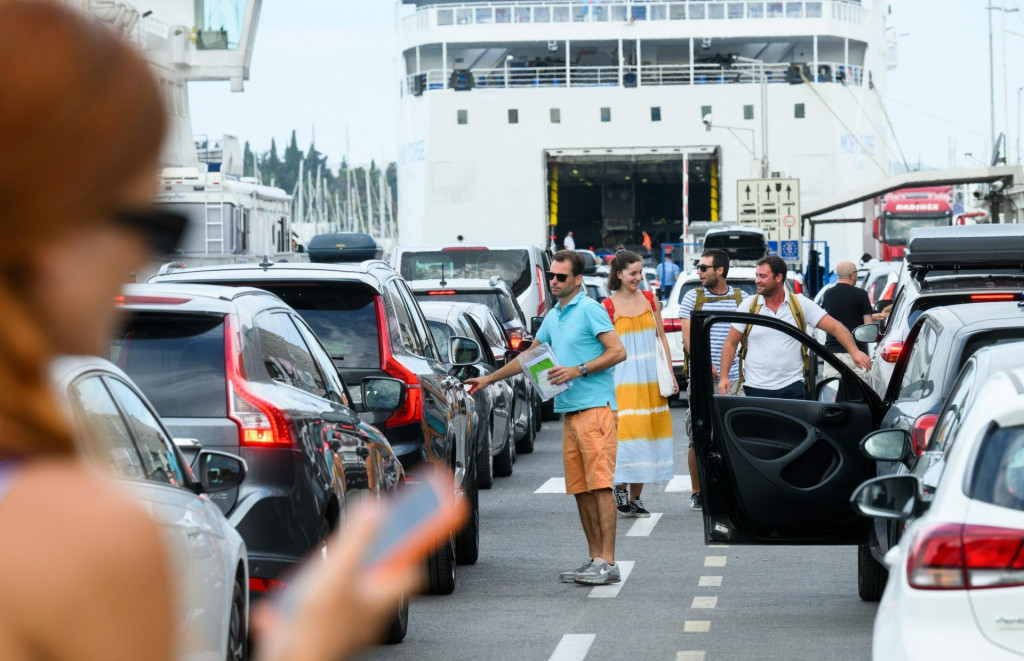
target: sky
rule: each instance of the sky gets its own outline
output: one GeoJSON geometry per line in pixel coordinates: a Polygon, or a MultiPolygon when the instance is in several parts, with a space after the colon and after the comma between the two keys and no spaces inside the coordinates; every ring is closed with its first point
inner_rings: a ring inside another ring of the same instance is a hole
{"type": "MultiPolygon", "coordinates": [[[[246,92],[230,93],[227,82],[190,84],[193,131],[213,137],[228,133],[250,141],[255,151],[268,150],[272,136],[282,151],[294,128],[303,151],[314,136],[319,150],[327,154],[335,167],[348,150],[355,165],[375,160],[394,160],[396,153],[398,86],[396,3],[390,0],[264,0],[246,92]]],[[[996,94],[996,133],[1008,129],[1010,163],[1019,162],[1016,148],[1018,115],[1017,92],[1024,81],[1024,0],[892,0],[892,24],[899,36],[898,67],[890,72],[883,98],[908,164],[938,167],[978,165],[972,157],[988,162],[992,150],[989,139],[988,5],[1006,6],[1004,43],[1003,12],[993,11],[996,94]],[[1004,45],[1006,68],[1004,87],[1004,45]]],[[[882,0],[864,0],[869,7],[883,5],[882,0]]]]}

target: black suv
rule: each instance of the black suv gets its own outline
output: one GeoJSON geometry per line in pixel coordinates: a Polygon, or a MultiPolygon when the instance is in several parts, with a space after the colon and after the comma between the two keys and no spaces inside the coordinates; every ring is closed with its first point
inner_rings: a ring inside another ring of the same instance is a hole
{"type": "Polygon", "coordinates": [[[459,496],[468,498],[473,512],[468,525],[430,559],[430,590],[443,595],[455,589],[455,561],[466,563],[476,562],[479,538],[474,431],[470,427],[475,405],[460,381],[449,374],[415,298],[400,275],[385,262],[374,260],[353,264],[271,263],[265,260],[262,264],[245,264],[172,270],[153,277],[149,282],[170,283],[200,283],[245,287],[258,287],[279,296],[304,319],[321,341],[344,381],[355,384],[368,377],[391,377],[405,384],[405,395],[396,411],[371,420],[383,430],[406,472],[414,476],[419,464],[429,463],[449,466],[455,473],[459,496]]]}
{"type": "MultiPolygon", "coordinates": [[[[260,289],[168,284],[128,286],[117,302],[127,314],[122,332],[113,339],[110,358],[146,393],[190,463],[203,448],[239,454],[248,463],[249,475],[239,488],[209,494],[246,541],[250,565],[250,590],[257,595],[277,588],[284,571],[321,546],[342,516],[349,488],[380,494],[392,491],[403,481],[403,471],[385,437],[350,410],[346,388],[321,344],[305,322],[278,297],[260,289]]],[[[395,379],[381,378],[366,380],[361,386],[371,399],[365,403],[388,412],[397,407],[405,388],[395,379]]]]}

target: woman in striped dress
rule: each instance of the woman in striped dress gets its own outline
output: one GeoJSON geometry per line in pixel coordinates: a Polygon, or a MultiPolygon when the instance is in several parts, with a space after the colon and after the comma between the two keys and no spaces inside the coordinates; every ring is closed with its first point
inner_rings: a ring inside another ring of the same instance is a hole
{"type": "Polygon", "coordinates": [[[615,477],[616,485],[616,503],[620,513],[626,516],[649,517],[650,513],[642,505],[641,493],[645,483],[668,482],[673,476],[673,448],[672,425],[667,399],[660,394],[656,362],[656,343],[662,343],[667,361],[669,350],[659,309],[652,294],[638,290],[642,277],[642,258],[634,252],[620,251],[611,264],[608,287],[614,293],[604,303],[626,350],[627,359],[615,367],[616,398],[618,405],[618,448],[615,477]]]}

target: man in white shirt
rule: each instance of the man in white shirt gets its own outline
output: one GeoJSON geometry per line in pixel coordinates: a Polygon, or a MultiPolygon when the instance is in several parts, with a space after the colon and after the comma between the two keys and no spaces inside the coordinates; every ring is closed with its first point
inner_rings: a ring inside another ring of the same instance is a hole
{"type": "MultiPolygon", "coordinates": [[[[721,354],[719,394],[729,395],[731,387],[729,372],[738,346],[746,334],[746,348],[742,366],[743,389],[747,396],[793,399],[805,399],[804,374],[804,360],[801,343],[788,335],[762,326],[751,325],[748,333],[748,324],[735,323],[730,330],[721,354]]],[[[843,325],[806,297],[789,292],[785,286],[787,265],[779,256],[770,256],[758,261],[755,276],[758,295],[738,308],[737,312],[752,312],[784,321],[798,327],[801,332],[806,332],[796,320],[795,310],[806,324],[821,329],[832,335],[845,348],[856,365],[866,370],[870,369],[870,358],[858,348],[852,335],[843,325]]]]}
{"type": "Polygon", "coordinates": [[[568,250],[575,251],[575,244],[572,231],[569,231],[563,241],[563,249],[568,250]]]}

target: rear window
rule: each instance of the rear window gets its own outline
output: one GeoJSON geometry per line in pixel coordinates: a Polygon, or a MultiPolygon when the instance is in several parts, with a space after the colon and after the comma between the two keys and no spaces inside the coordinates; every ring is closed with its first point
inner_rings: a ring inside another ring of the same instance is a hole
{"type": "Polygon", "coordinates": [[[407,281],[416,280],[434,280],[439,281],[443,278],[489,279],[494,276],[500,276],[518,297],[530,287],[532,278],[528,251],[518,249],[496,250],[485,249],[481,250],[448,250],[424,252],[406,252],[401,255],[400,273],[407,281]]]}
{"type": "Polygon", "coordinates": [[[982,444],[973,473],[969,497],[983,502],[1010,509],[1024,511],[1024,427],[1016,427],[1002,428],[994,427],[982,444]]]}
{"type": "Polygon", "coordinates": [[[504,324],[513,321],[520,321],[516,310],[511,301],[500,293],[491,291],[446,293],[441,294],[423,291],[415,294],[418,299],[436,301],[441,300],[453,302],[474,303],[483,304],[494,312],[504,324]]]}
{"type": "Polygon", "coordinates": [[[217,418],[227,416],[224,320],[223,316],[195,316],[152,313],[139,313],[129,318],[124,331],[112,341],[110,359],[130,376],[150,400],[162,417],[217,418]]]}
{"type": "Polygon", "coordinates": [[[767,255],[767,246],[763,236],[756,234],[722,232],[709,235],[704,239],[704,250],[715,249],[724,250],[732,260],[757,260],[767,255]]]}
{"type": "Polygon", "coordinates": [[[298,312],[321,342],[333,360],[340,361],[342,369],[378,369],[380,365],[380,354],[375,301],[377,293],[374,289],[360,283],[310,283],[270,282],[253,285],[273,293],[298,312]]]}
{"type": "MultiPolygon", "coordinates": [[[[743,292],[745,297],[755,295],[757,291],[755,282],[751,281],[737,281],[739,282],[727,281],[731,292],[732,288],[738,288],[743,292]]],[[[681,305],[687,293],[699,285],[699,281],[692,283],[687,283],[680,286],[677,303],[681,305]]]]}

